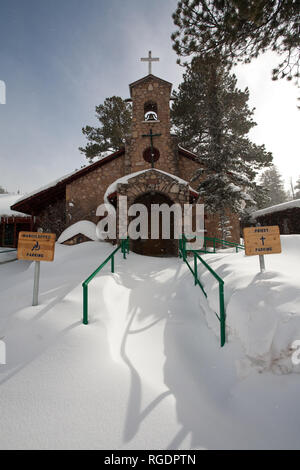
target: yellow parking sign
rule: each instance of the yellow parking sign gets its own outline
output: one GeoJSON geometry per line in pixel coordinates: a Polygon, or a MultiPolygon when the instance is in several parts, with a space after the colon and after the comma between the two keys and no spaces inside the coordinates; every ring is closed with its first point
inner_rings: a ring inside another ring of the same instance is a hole
{"type": "Polygon", "coordinates": [[[280,231],[278,226],[259,226],[255,227],[250,227],[244,228],[244,237],[245,253],[247,256],[260,255],[281,253],[280,231]]]}
{"type": "Polygon", "coordinates": [[[56,235],[52,233],[34,232],[21,231],[19,234],[18,243],[18,250],[17,255],[18,259],[28,260],[33,261],[53,261],[54,257],[54,252],[56,235]]]}

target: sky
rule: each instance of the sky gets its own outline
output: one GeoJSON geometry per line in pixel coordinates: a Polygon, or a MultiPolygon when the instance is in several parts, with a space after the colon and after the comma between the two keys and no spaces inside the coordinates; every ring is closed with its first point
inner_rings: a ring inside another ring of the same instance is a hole
{"type": "MultiPolygon", "coordinates": [[[[129,97],[128,84],[148,74],[147,64],[140,61],[151,49],[153,57],[159,57],[161,61],[153,63],[153,74],[171,82],[176,89],[182,78],[183,69],[176,62],[177,57],[172,48],[171,34],[175,29],[171,16],[177,4],[176,0],[75,0],[0,0],[0,103],[2,84],[6,85],[6,104],[0,104],[0,184],[10,192],[27,193],[88,163],[77,147],[85,145],[86,141],[81,130],[87,124],[96,126],[95,106],[103,102],[106,97],[117,95],[125,99],[129,97]]],[[[258,125],[250,133],[251,140],[259,144],[265,144],[267,149],[273,153],[275,163],[287,182],[292,176],[294,183],[300,174],[299,153],[299,123],[300,113],[297,109],[298,90],[292,83],[284,81],[271,82],[271,70],[278,62],[278,58],[271,54],[267,54],[246,65],[239,65],[235,70],[238,80],[238,86],[243,89],[247,86],[250,91],[250,106],[256,108],[255,119],[258,125]]]]}

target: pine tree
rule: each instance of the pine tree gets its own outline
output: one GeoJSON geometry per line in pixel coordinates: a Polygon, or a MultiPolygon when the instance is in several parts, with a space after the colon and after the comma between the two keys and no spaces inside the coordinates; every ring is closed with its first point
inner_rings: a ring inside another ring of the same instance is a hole
{"type": "Polygon", "coordinates": [[[7,192],[0,184],[0,194],[7,194],[7,192]]]}
{"type": "Polygon", "coordinates": [[[300,176],[299,176],[297,181],[294,187],[295,193],[295,199],[300,199],[300,176]]]}
{"type": "Polygon", "coordinates": [[[220,231],[220,237],[222,240],[226,240],[232,238],[231,236],[231,232],[232,226],[229,219],[226,215],[225,213],[221,213],[219,218],[218,229],[219,233],[220,231]]]}
{"type": "Polygon", "coordinates": [[[85,147],[80,147],[79,150],[83,153],[90,162],[97,157],[101,157],[105,156],[107,152],[112,152],[116,151],[125,145],[125,141],[130,131],[131,121],[131,105],[124,101],[121,97],[115,96],[105,99],[104,103],[96,107],[96,116],[101,124],[101,127],[95,127],[87,126],[81,130],[87,138],[88,142],[85,147]]]}
{"type": "Polygon", "coordinates": [[[299,66],[300,24],[299,20],[300,8],[299,0],[183,0],[178,2],[177,8],[173,15],[173,20],[178,29],[171,36],[174,42],[173,47],[180,57],[185,56],[200,55],[205,57],[219,53],[227,63],[235,64],[239,61],[249,62],[260,54],[268,50],[275,51],[284,58],[272,72],[273,79],[284,78],[291,80],[294,76],[297,82],[299,78],[299,66]]]}
{"type": "Polygon", "coordinates": [[[259,209],[279,204],[287,201],[288,197],[286,192],[284,188],[284,183],[279,171],[275,165],[272,165],[270,168],[264,171],[260,178],[260,184],[264,189],[266,193],[268,200],[263,202],[259,209]]]}
{"type": "MultiPolygon", "coordinates": [[[[240,214],[244,209],[245,205],[255,204],[249,192],[253,193],[256,186],[254,180],[258,171],[271,163],[272,155],[266,151],[264,146],[257,146],[250,141],[247,136],[250,129],[256,125],[253,119],[253,110],[248,108],[249,93],[246,88],[243,92],[236,87],[237,79],[223,64],[218,56],[207,58],[194,58],[190,66],[189,65],[177,92],[174,93],[174,103],[172,109],[172,120],[180,143],[184,146],[197,154],[199,162],[199,168],[190,180],[195,180],[202,175],[198,189],[200,195],[204,200],[206,212],[217,212],[222,216],[228,208],[240,214]]],[[[227,224],[221,217],[223,228],[227,224]]]]}

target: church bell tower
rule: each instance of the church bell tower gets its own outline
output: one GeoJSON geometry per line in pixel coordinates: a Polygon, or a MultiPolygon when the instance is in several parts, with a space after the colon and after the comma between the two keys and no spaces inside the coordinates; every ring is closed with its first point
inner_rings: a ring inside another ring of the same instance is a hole
{"type": "MultiPolygon", "coordinates": [[[[149,73],[147,76],[130,84],[130,94],[132,102],[132,125],[130,142],[126,150],[126,173],[131,173],[151,168],[155,168],[173,174],[178,174],[173,141],[170,132],[170,100],[172,84],[149,73]]],[[[151,72],[151,62],[159,59],[151,57],[151,52],[149,52],[149,57],[140,60],[149,61],[149,72],[151,72]]]]}

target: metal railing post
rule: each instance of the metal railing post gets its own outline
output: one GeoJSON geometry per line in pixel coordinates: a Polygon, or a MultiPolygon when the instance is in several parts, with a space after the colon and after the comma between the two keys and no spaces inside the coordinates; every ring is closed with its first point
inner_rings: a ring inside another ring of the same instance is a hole
{"type": "Polygon", "coordinates": [[[111,272],[114,273],[115,271],[115,267],[114,256],[120,249],[122,253],[123,251],[123,256],[126,260],[126,248],[127,240],[125,239],[126,240],[121,240],[121,242],[118,246],[104,261],[82,284],[83,290],[83,324],[88,324],[88,285],[91,280],[101,271],[104,266],[111,261],[111,272]]]}
{"type": "Polygon", "coordinates": [[[88,286],[85,284],[83,284],[83,324],[87,325],[88,323],[88,286]]]}
{"type": "Polygon", "coordinates": [[[220,313],[220,333],[221,347],[223,347],[226,341],[226,318],[224,300],[224,283],[223,281],[219,281],[219,293],[220,313]]]}
{"type": "Polygon", "coordinates": [[[125,243],[125,239],[122,239],[121,242],[121,250],[123,254],[123,258],[126,259],[126,250],[125,243]]]}
{"type": "Polygon", "coordinates": [[[197,264],[197,257],[195,253],[194,254],[194,282],[196,286],[198,283],[198,279],[197,264]]]}
{"type": "Polygon", "coordinates": [[[183,242],[183,260],[186,261],[186,239],[184,235],[183,242]]]}
{"type": "Polygon", "coordinates": [[[114,255],[112,255],[111,260],[111,272],[114,273],[115,272],[114,269],[114,255]]]}

